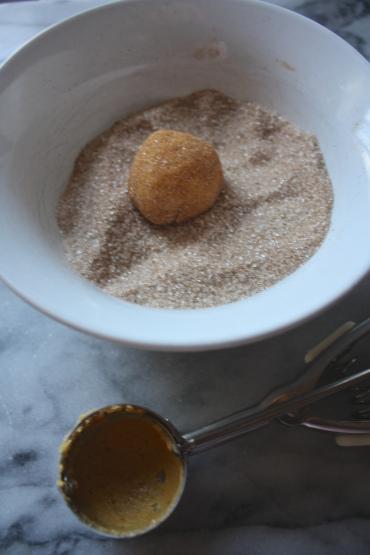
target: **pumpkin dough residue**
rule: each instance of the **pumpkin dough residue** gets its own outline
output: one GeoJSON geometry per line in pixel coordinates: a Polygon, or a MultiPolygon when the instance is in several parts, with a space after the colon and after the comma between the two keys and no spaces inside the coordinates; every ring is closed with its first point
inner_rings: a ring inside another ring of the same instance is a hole
{"type": "Polygon", "coordinates": [[[128,536],[143,532],[157,524],[170,513],[182,491],[185,477],[183,463],[180,457],[173,449],[169,433],[147,416],[138,414],[134,411],[130,413],[122,412],[118,405],[116,410],[112,410],[111,414],[102,413],[86,419],[87,424],[82,423],[62,445],[61,472],[60,489],[71,507],[86,523],[102,531],[116,535],[128,536]]]}

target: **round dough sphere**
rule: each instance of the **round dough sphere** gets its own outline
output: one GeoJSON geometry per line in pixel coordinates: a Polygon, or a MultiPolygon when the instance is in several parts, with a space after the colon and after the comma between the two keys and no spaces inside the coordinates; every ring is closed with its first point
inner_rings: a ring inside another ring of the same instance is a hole
{"type": "Polygon", "coordinates": [[[131,200],[145,218],[155,224],[182,223],[206,211],[214,204],[221,189],[223,181],[222,167],[216,151],[210,144],[190,134],[169,130],[160,130],[151,134],[139,148],[131,166],[129,180],[129,192],[131,200]]]}

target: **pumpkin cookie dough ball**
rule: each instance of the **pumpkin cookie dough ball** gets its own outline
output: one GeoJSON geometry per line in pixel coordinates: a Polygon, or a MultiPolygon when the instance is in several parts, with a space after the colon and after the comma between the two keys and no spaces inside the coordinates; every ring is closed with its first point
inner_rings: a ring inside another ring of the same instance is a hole
{"type": "Polygon", "coordinates": [[[216,151],[210,144],[190,134],[169,130],[160,130],[151,134],[140,147],[134,159],[130,170],[129,183],[129,192],[131,200],[145,218],[155,224],[182,223],[208,210],[215,202],[222,186],[223,176],[221,164],[216,151]]]}

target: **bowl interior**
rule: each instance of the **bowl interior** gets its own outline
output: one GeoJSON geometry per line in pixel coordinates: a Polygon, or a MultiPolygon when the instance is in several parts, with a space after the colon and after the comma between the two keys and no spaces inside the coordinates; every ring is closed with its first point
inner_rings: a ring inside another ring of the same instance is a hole
{"type": "Polygon", "coordinates": [[[267,4],[235,0],[135,0],[107,5],[73,18],[50,29],[21,49],[0,71],[0,272],[7,283],[30,302],[58,319],[95,334],[130,343],[154,348],[195,349],[218,347],[253,340],[293,325],[331,303],[357,282],[370,266],[368,239],[370,235],[370,96],[370,72],[368,64],[349,46],[327,30],[296,14],[267,4]],[[201,310],[162,310],[133,305],[108,296],[81,278],[66,263],[55,218],[56,202],[70,175],[75,157],[85,143],[125,114],[202,88],[216,88],[235,98],[254,101],[273,109],[318,137],[334,188],[334,205],[331,226],[327,238],[314,256],[294,273],[267,290],[237,303],[201,310]]]}

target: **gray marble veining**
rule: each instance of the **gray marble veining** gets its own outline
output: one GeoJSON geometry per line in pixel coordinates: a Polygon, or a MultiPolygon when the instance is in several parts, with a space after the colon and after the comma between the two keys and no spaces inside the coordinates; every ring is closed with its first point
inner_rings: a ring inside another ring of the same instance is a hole
{"type": "MultiPolygon", "coordinates": [[[[370,552],[370,513],[369,448],[340,449],[331,436],[275,424],[191,460],[189,482],[179,508],[166,524],[149,536],[129,542],[120,542],[98,538],[83,528],[65,506],[55,487],[59,442],[81,412],[109,403],[131,401],[157,409],[185,431],[257,401],[273,387],[291,381],[302,369],[304,352],[345,320],[360,320],[370,315],[370,279],[369,275],[344,299],[329,311],[295,330],[256,345],[210,353],[186,354],[153,353],[126,348],[80,334],[46,318],[0,285],[0,552],[7,555],[96,554],[239,554],[364,555],[370,552]]],[[[76,1],[14,3],[0,6],[0,61],[17,46],[48,25],[93,3],[76,1]]],[[[340,34],[366,55],[370,54],[370,4],[366,1],[285,1],[279,3],[312,17],[340,34]]]]}

